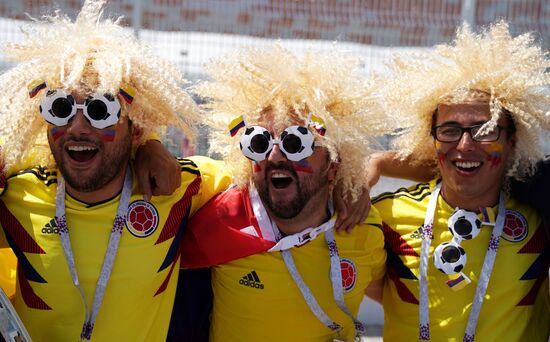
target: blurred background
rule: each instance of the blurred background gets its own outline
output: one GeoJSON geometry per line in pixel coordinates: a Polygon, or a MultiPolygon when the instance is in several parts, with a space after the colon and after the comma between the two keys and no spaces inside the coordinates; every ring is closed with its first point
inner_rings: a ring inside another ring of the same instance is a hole
{"type": "MultiPolygon", "coordinates": [[[[105,14],[113,18],[124,16],[123,23],[158,54],[176,63],[192,83],[204,78],[203,65],[213,58],[217,58],[240,46],[259,46],[271,44],[275,41],[298,51],[304,49],[328,50],[337,45],[359,55],[362,59],[365,74],[380,69],[391,54],[397,51],[407,53],[429,48],[435,44],[450,41],[458,25],[465,21],[477,28],[502,18],[509,22],[514,33],[533,31],[544,49],[550,48],[550,1],[546,0],[193,0],[110,0],[105,14]]],[[[83,0],[0,0],[0,44],[17,41],[22,38],[20,27],[30,22],[30,17],[38,18],[59,9],[74,17],[81,7],[83,0]]],[[[208,144],[204,130],[195,146],[191,145],[178,130],[169,129],[163,139],[166,146],[176,155],[205,154],[208,144]]],[[[361,308],[360,319],[367,322],[368,335],[379,336],[384,319],[380,305],[365,300],[361,308]]],[[[395,189],[410,183],[392,179],[384,179],[373,190],[374,194],[395,189]]],[[[0,53],[0,72],[11,65],[4,62],[0,53]]],[[[550,151],[550,143],[547,138],[547,151],[550,151]]]]}

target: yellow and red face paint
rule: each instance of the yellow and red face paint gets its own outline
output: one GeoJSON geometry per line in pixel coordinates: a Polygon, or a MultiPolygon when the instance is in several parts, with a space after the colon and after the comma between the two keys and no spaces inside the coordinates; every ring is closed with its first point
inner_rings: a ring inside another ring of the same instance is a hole
{"type": "Polygon", "coordinates": [[[446,153],[443,152],[442,147],[442,143],[438,141],[436,141],[435,144],[436,152],[436,156],[439,162],[443,162],[444,161],[446,157],[446,153]]]}
{"type": "Polygon", "coordinates": [[[116,134],[116,130],[113,128],[106,128],[102,130],[101,129],[101,134],[100,136],[102,141],[107,142],[112,142],[115,138],[116,134]]]}
{"type": "Polygon", "coordinates": [[[504,148],[504,146],[500,143],[494,142],[489,145],[486,149],[488,153],[486,160],[490,163],[491,167],[495,167],[501,164],[502,162],[502,152],[504,148]]]}
{"type": "MultiPolygon", "coordinates": [[[[105,142],[112,142],[115,138],[116,134],[116,130],[113,128],[102,129],[100,136],[100,139],[105,142]]],[[[50,131],[53,141],[55,141],[62,137],[66,132],[66,127],[64,126],[53,126],[50,130],[50,131]]]]}
{"type": "Polygon", "coordinates": [[[296,172],[311,173],[313,173],[313,169],[308,161],[308,158],[302,160],[301,161],[295,162],[293,166],[296,172]]]}
{"type": "Polygon", "coordinates": [[[262,170],[262,168],[259,162],[253,161],[253,172],[258,173],[256,172],[261,172],[262,170]]]}
{"type": "MultiPolygon", "coordinates": [[[[307,159],[302,160],[298,162],[294,162],[293,161],[292,166],[296,172],[310,173],[314,173],[313,169],[310,164],[307,159]]],[[[261,172],[262,168],[259,162],[254,161],[253,164],[253,171],[254,173],[261,172]]]]}
{"type": "Polygon", "coordinates": [[[53,126],[50,130],[51,136],[53,140],[54,141],[55,141],[64,135],[66,131],[64,127],[57,126],[53,126]]]}

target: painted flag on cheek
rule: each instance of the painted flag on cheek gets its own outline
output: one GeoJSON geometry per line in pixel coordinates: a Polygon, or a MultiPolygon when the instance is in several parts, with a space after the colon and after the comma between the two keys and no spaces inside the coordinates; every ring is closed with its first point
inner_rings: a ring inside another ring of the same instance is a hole
{"type": "Polygon", "coordinates": [[[487,161],[491,164],[491,168],[499,165],[502,161],[502,157],[503,145],[499,143],[492,143],[488,148],[488,152],[487,161]]]}

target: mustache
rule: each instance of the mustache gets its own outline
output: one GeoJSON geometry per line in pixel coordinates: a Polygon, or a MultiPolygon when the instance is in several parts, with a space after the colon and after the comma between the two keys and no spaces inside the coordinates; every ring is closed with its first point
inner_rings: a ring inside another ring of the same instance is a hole
{"type": "Polygon", "coordinates": [[[68,136],[63,140],[63,144],[72,143],[88,143],[97,147],[101,146],[101,142],[99,142],[96,140],[86,137],[80,137],[68,136]]]}

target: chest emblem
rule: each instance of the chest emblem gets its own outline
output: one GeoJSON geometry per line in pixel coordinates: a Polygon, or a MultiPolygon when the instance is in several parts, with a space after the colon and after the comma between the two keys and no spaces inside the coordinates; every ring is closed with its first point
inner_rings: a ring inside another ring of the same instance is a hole
{"type": "Polygon", "coordinates": [[[128,208],[128,212],[126,220],[126,226],[129,232],[133,235],[141,238],[149,236],[155,232],[158,227],[159,221],[159,217],[158,212],[154,206],[150,203],[142,200],[138,200],[131,203],[128,208]]]}
{"type": "Polygon", "coordinates": [[[344,292],[350,292],[354,287],[356,282],[357,274],[355,265],[352,260],[343,257],[340,261],[342,280],[342,284],[344,292]]]}
{"type": "Polygon", "coordinates": [[[513,210],[507,209],[506,214],[505,221],[502,233],[502,237],[507,241],[512,242],[518,242],[523,241],[527,237],[528,233],[528,226],[527,221],[522,214],[518,212],[513,210]]]}

